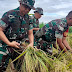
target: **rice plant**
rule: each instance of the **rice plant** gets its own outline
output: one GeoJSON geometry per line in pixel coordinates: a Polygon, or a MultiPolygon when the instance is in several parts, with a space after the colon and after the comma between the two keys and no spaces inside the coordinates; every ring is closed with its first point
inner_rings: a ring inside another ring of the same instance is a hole
{"type": "MultiPolygon", "coordinates": [[[[22,46],[24,46],[24,51],[21,53],[20,54],[16,59],[11,62],[12,63],[17,60],[18,60],[17,66],[19,66],[19,68],[17,72],[72,72],[72,52],[70,51],[66,51],[68,52],[63,53],[63,51],[58,52],[60,51],[59,50],[54,48],[53,49],[53,53],[54,54],[50,55],[46,53],[40,49],[29,47],[26,48],[27,44],[23,43],[22,46]]],[[[71,41],[71,37],[68,37],[68,42],[71,41]]],[[[15,51],[18,53],[20,52],[15,51]]],[[[72,44],[71,45],[72,47],[72,44]]]]}

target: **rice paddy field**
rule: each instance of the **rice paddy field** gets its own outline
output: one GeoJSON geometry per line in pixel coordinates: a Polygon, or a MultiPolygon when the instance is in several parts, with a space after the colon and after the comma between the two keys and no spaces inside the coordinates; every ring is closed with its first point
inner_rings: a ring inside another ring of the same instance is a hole
{"type": "MultiPolygon", "coordinates": [[[[50,55],[47,53],[46,53],[43,51],[39,49],[35,48],[27,47],[29,48],[26,48],[24,52],[23,52],[13,61],[10,60],[11,64],[11,66],[13,62],[17,60],[18,60],[17,66],[16,66],[15,70],[12,70],[10,66],[10,62],[6,71],[7,72],[72,72],[72,52],[70,51],[65,52],[67,53],[63,53],[63,51],[59,51],[57,47],[57,49],[53,48],[53,53],[54,54],[50,55]]],[[[70,32],[67,38],[67,40],[69,44],[71,47],[72,49],[72,35],[70,32]]]]}

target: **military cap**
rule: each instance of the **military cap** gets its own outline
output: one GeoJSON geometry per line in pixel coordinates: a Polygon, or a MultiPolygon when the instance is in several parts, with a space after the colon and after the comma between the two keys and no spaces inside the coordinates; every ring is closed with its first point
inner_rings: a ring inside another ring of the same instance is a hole
{"type": "Polygon", "coordinates": [[[35,0],[17,0],[22,4],[24,4],[28,6],[32,9],[34,9],[34,6],[35,0]]]}
{"type": "Polygon", "coordinates": [[[34,12],[34,13],[37,12],[42,15],[43,15],[43,9],[39,7],[37,7],[34,12]]]}

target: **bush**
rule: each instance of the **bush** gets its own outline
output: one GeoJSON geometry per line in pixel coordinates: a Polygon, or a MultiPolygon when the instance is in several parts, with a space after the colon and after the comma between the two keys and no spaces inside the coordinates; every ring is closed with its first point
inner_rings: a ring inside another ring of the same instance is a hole
{"type": "Polygon", "coordinates": [[[69,33],[72,33],[72,27],[69,27],[69,33]]]}
{"type": "Polygon", "coordinates": [[[39,24],[39,27],[42,28],[45,24],[42,22],[43,23],[39,24]]]}

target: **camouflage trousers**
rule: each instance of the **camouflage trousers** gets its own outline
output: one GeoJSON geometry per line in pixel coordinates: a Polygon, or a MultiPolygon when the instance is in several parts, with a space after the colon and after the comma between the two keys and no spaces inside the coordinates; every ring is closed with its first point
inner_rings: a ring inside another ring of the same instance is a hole
{"type": "Polygon", "coordinates": [[[2,47],[0,47],[0,51],[1,49],[0,54],[0,72],[4,72],[6,69],[8,65],[10,57],[13,61],[18,55],[15,51],[14,53],[14,50],[11,48],[6,48],[6,51],[1,50],[2,47]]]}
{"type": "MultiPolygon", "coordinates": [[[[38,39],[34,38],[34,46],[36,46],[39,49],[43,50],[43,51],[48,52],[49,54],[52,54],[53,49],[52,49],[52,44],[53,42],[51,43],[51,42],[49,42],[42,40],[42,38],[38,38],[38,39]]],[[[29,39],[27,38],[25,41],[26,43],[29,43],[29,39]]],[[[55,41],[54,42],[55,42],[55,41]]]]}
{"type": "Polygon", "coordinates": [[[49,53],[50,54],[52,54],[53,50],[52,48],[52,44],[53,43],[42,40],[42,38],[38,38],[40,39],[34,39],[34,45],[38,47],[37,48],[49,53]]]}

